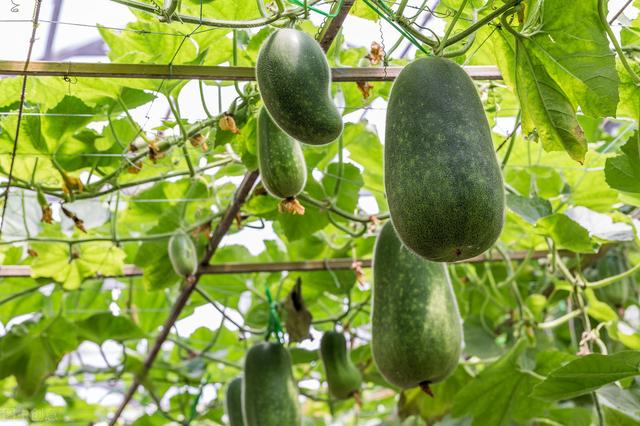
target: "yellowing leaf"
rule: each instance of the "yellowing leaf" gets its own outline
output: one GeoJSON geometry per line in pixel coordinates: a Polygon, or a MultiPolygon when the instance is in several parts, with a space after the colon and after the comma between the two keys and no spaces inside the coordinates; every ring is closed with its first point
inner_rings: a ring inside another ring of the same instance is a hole
{"type": "Polygon", "coordinates": [[[583,163],[587,150],[587,144],[582,130],[577,120],[575,111],[565,93],[549,75],[542,64],[532,55],[521,41],[516,40],[516,87],[522,110],[523,127],[524,133],[531,134],[536,132],[546,151],[558,151],[565,150],[574,160],[583,163]]]}
{"type": "Polygon", "coordinates": [[[533,52],[544,66],[549,75],[558,83],[574,104],[579,104],[585,114],[594,117],[615,116],[618,99],[618,77],[615,66],[615,56],[609,45],[609,41],[598,16],[598,0],[556,0],[545,2],[542,8],[542,26],[532,37],[521,39],[525,46],[533,52]]]}
{"type": "Polygon", "coordinates": [[[32,278],[44,277],[50,278],[60,283],[67,289],[75,289],[79,287],[84,279],[98,275],[110,276],[122,274],[125,255],[123,250],[107,242],[97,242],[75,246],[74,253],[70,253],[68,244],[47,244],[43,243],[33,244],[33,248],[40,254],[32,263],[32,278]]]}

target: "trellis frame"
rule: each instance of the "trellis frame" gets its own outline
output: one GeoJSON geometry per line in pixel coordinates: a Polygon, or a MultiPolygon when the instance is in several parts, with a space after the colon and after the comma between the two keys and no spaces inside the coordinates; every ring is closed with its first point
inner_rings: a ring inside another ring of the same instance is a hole
{"type": "MultiPolygon", "coordinates": [[[[216,66],[144,64],[97,63],[71,62],[33,61],[27,64],[21,61],[0,61],[0,75],[45,77],[49,76],[70,77],[156,79],[167,80],[207,80],[230,81],[255,81],[255,69],[251,67],[216,66]]],[[[379,67],[355,67],[351,68],[343,67],[332,68],[332,81],[337,82],[380,81],[393,81],[403,68],[394,66],[385,68],[379,67]]],[[[497,66],[464,66],[465,70],[473,80],[501,80],[502,76],[497,66]]]]}

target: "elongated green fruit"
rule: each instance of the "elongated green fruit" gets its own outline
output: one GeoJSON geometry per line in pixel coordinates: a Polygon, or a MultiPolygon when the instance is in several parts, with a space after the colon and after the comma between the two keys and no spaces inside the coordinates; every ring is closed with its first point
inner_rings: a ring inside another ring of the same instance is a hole
{"type": "Polygon", "coordinates": [[[335,397],[339,399],[345,399],[354,395],[360,388],[362,381],[362,376],[359,370],[351,361],[348,354],[346,341],[343,334],[335,331],[328,331],[323,336],[320,343],[320,355],[325,368],[325,372],[330,393],[335,397]]]}
{"type": "Polygon", "coordinates": [[[258,118],[258,145],[257,149],[259,169],[262,181],[265,187],[273,196],[284,199],[296,197],[305,187],[307,176],[306,164],[302,149],[299,143],[281,130],[272,120],[264,107],[260,111],[258,118]]]}
{"type": "Polygon", "coordinates": [[[180,230],[171,237],[168,244],[168,252],[171,263],[176,274],[185,277],[195,274],[198,265],[197,250],[192,240],[184,231],[180,230]]]}
{"type": "Polygon", "coordinates": [[[244,423],[242,411],[242,377],[235,377],[229,384],[226,391],[225,400],[225,411],[229,419],[229,426],[244,426],[244,423]]]}
{"type": "Polygon", "coordinates": [[[244,379],[242,391],[242,397],[244,421],[247,426],[300,426],[301,418],[297,385],[293,377],[290,355],[286,348],[278,343],[263,342],[252,347],[246,355],[244,367],[244,379]]]}
{"type": "Polygon", "coordinates": [[[270,115],[278,126],[295,139],[306,144],[321,145],[331,142],[339,137],[343,129],[342,117],[334,104],[330,94],[331,72],[325,55],[318,43],[306,33],[292,29],[280,29],[270,36],[261,47],[256,66],[256,76],[260,93],[270,115]]]}
{"type": "Polygon", "coordinates": [[[382,229],[375,246],[373,267],[374,277],[372,322],[372,350],[374,360],[383,376],[391,383],[402,388],[421,386],[428,393],[430,384],[444,380],[455,370],[461,353],[462,335],[461,320],[456,300],[451,285],[446,264],[428,261],[415,254],[402,244],[391,223],[387,222],[382,229]]]}
{"type": "Polygon", "coordinates": [[[404,68],[393,85],[387,110],[385,152],[385,187],[392,221],[403,243],[419,255],[434,261],[458,261],[476,256],[491,247],[501,233],[505,215],[505,202],[502,176],[494,150],[489,126],[479,97],[472,81],[461,67],[448,59],[430,57],[418,59],[404,68]]]}

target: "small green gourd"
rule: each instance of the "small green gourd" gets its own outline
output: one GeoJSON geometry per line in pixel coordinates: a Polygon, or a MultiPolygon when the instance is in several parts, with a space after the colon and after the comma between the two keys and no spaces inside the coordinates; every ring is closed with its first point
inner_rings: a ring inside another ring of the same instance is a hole
{"type": "Polygon", "coordinates": [[[252,347],[248,352],[245,359],[242,392],[243,415],[246,426],[300,426],[302,420],[298,398],[298,388],[293,376],[291,358],[287,349],[281,343],[263,342],[252,347]]]}
{"type": "Polygon", "coordinates": [[[323,364],[330,393],[336,398],[341,399],[346,399],[352,397],[358,393],[362,382],[362,376],[360,371],[352,362],[349,356],[347,348],[346,340],[343,334],[335,331],[329,331],[323,334],[320,344],[320,353],[323,364]]]}
{"type": "Polygon", "coordinates": [[[175,273],[183,277],[190,277],[196,273],[198,265],[197,250],[191,238],[183,231],[179,229],[170,239],[168,245],[168,252],[171,263],[175,273]]]}
{"type": "Polygon", "coordinates": [[[229,426],[244,426],[244,421],[242,411],[242,377],[237,377],[232,379],[227,388],[225,396],[225,411],[229,419],[229,426]]]}

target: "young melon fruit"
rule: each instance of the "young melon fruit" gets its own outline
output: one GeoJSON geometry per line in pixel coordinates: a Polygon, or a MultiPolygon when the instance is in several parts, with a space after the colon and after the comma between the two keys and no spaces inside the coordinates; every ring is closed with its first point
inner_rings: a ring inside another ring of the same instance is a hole
{"type": "Polygon", "coordinates": [[[168,245],[168,252],[171,263],[175,273],[183,277],[188,277],[193,275],[197,270],[198,263],[197,252],[195,245],[190,237],[183,231],[179,229],[170,239],[168,245]]]}
{"type": "Polygon", "coordinates": [[[446,264],[428,261],[412,252],[401,243],[391,223],[387,222],[383,227],[375,245],[373,266],[374,280],[372,317],[372,351],[374,360],[379,370],[386,380],[400,388],[422,387],[425,392],[430,392],[429,385],[444,380],[455,370],[460,357],[462,341],[462,326],[457,304],[451,285],[446,264]]]}
{"type": "Polygon", "coordinates": [[[293,377],[291,359],[288,351],[283,345],[278,343],[262,342],[252,347],[246,355],[244,367],[244,378],[242,390],[242,401],[244,421],[247,426],[301,426],[301,414],[298,399],[298,392],[297,385],[293,377]]]}
{"type": "Polygon", "coordinates": [[[470,78],[460,66],[447,59],[435,57],[417,59],[403,69],[392,87],[387,111],[384,159],[385,187],[392,221],[403,243],[416,253],[430,260],[444,262],[464,260],[479,255],[492,246],[501,233],[505,216],[505,199],[502,176],[495,154],[490,130],[481,101],[470,78]]]}
{"type": "Polygon", "coordinates": [[[347,350],[347,346],[345,338],[343,334],[335,331],[329,331],[323,334],[320,344],[320,353],[323,364],[330,393],[336,398],[341,399],[345,399],[353,396],[359,391],[362,381],[362,376],[359,369],[352,363],[347,350]]]}
{"type": "Polygon", "coordinates": [[[295,213],[304,213],[304,208],[294,199],[304,188],[306,184],[307,174],[306,164],[301,146],[298,142],[284,132],[273,122],[264,106],[260,111],[258,117],[258,129],[257,148],[258,164],[262,182],[269,193],[275,197],[285,199],[281,205],[283,209],[295,213]]]}
{"type": "Polygon", "coordinates": [[[317,42],[304,32],[292,29],[280,29],[267,38],[260,50],[256,66],[256,76],[260,93],[270,115],[278,126],[288,134],[300,142],[313,145],[322,145],[333,141],[339,137],[343,129],[342,117],[334,104],[330,93],[331,73],[326,56],[317,42]]]}
{"type": "Polygon", "coordinates": [[[242,411],[242,377],[237,377],[232,379],[227,388],[225,396],[225,413],[227,414],[229,421],[229,426],[244,426],[244,423],[242,411]]]}

